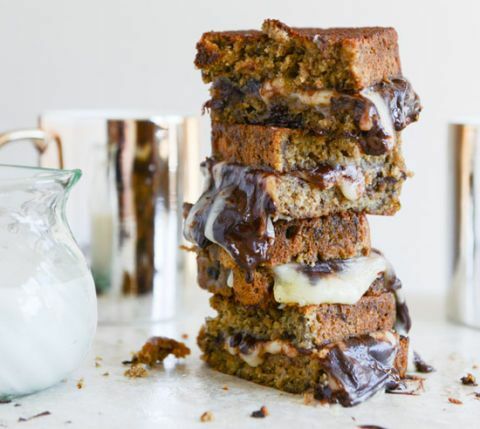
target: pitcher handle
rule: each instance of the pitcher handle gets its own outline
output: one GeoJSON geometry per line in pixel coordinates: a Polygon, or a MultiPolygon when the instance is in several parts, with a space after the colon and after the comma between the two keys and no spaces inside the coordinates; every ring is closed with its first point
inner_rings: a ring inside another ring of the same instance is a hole
{"type": "Polygon", "coordinates": [[[57,147],[59,168],[63,169],[64,165],[62,144],[60,138],[56,135],[44,131],[39,129],[26,129],[24,130],[15,130],[3,133],[0,133],[0,148],[9,143],[17,141],[31,140],[38,152],[40,154],[44,153],[48,147],[51,141],[53,141],[57,147]]]}

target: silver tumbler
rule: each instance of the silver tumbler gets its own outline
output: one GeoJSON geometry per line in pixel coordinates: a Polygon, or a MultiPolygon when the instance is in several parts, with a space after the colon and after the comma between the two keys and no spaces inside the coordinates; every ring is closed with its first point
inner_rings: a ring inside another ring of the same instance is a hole
{"type": "Polygon", "coordinates": [[[39,120],[39,129],[17,131],[0,135],[0,145],[17,140],[32,139],[40,154],[40,166],[48,167],[80,168],[84,174],[83,183],[73,190],[68,209],[68,213],[74,235],[89,259],[96,284],[99,304],[99,321],[109,323],[142,322],[164,320],[174,316],[181,284],[192,281],[193,257],[179,248],[183,243],[181,231],[183,201],[195,201],[198,196],[201,180],[198,173],[199,155],[198,118],[139,113],[95,111],[57,111],[42,114],[39,120]]]}
{"type": "Polygon", "coordinates": [[[452,235],[449,248],[451,252],[450,282],[448,294],[447,307],[448,316],[451,320],[474,327],[480,328],[480,139],[480,119],[479,121],[453,123],[449,125],[449,171],[451,176],[450,187],[450,210],[452,230],[452,235]]]}

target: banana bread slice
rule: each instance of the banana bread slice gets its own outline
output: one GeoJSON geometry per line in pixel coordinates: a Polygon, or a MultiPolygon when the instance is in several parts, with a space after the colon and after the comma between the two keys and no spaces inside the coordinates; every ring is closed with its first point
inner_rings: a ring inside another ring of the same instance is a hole
{"type": "MultiPolygon", "coordinates": [[[[279,305],[274,296],[275,273],[272,267],[265,266],[257,267],[250,279],[245,271],[239,268],[228,254],[218,246],[212,245],[204,249],[197,249],[197,280],[200,287],[214,294],[234,298],[239,304],[249,306],[258,306],[265,309],[272,305],[279,305]]],[[[369,296],[377,296],[391,289],[391,279],[380,272],[377,278],[373,280],[365,294],[369,296]]],[[[324,262],[326,266],[330,262],[334,265],[338,263],[338,259],[324,262]]]]}
{"type": "MultiPolygon", "coordinates": [[[[276,265],[293,262],[312,264],[319,260],[338,259],[345,259],[368,254],[370,249],[370,232],[366,214],[352,211],[346,211],[311,219],[305,219],[279,220],[272,222],[273,230],[273,237],[267,250],[267,256],[262,265],[276,265]]],[[[213,244],[203,247],[210,260],[221,260],[227,267],[231,268],[234,262],[220,246],[213,244]]]]}
{"type": "Polygon", "coordinates": [[[358,93],[341,93],[331,90],[302,91],[290,92],[282,81],[268,82],[250,82],[243,86],[239,86],[226,78],[215,80],[211,88],[211,98],[204,106],[209,110],[214,121],[231,124],[249,124],[266,125],[306,130],[332,139],[349,137],[358,141],[369,154],[381,154],[394,147],[398,139],[398,133],[410,124],[418,120],[421,109],[419,98],[408,81],[403,78],[377,84],[358,93]]]}
{"type": "MultiPolygon", "coordinates": [[[[258,125],[228,124],[212,121],[212,152],[215,159],[229,163],[235,163],[247,165],[254,168],[269,168],[279,172],[314,169],[320,165],[355,165],[363,171],[375,171],[385,177],[390,177],[394,180],[404,180],[406,168],[399,140],[392,150],[379,153],[376,148],[365,148],[362,142],[350,137],[332,139],[302,130],[258,125]]],[[[370,180],[374,179],[371,174],[370,180]]]]}
{"type": "Polygon", "coordinates": [[[226,77],[236,82],[244,83],[250,80],[272,80],[278,78],[284,79],[290,88],[335,88],[345,90],[356,90],[370,86],[384,79],[401,76],[401,71],[396,32],[393,28],[370,27],[362,28],[292,28],[277,20],[268,19],[263,22],[262,31],[249,30],[243,31],[206,32],[198,43],[195,64],[201,70],[204,81],[209,82],[221,77],[226,77]]]}
{"type": "Polygon", "coordinates": [[[241,268],[250,270],[270,259],[269,250],[275,239],[275,231],[272,222],[279,220],[316,218],[339,212],[352,210],[369,214],[392,215],[400,208],[399,198],[404,175],[400,177],[384,176],[382,172],[369,169],[365,171],[354,165],[339,166],[320,165],[313,170],[298,170],[287,173],[279,173],[272,170],[257,169],[237,164],[229,164],[208,160],[204,165],[207,171],[208,186],[195,205],[186,208],[186,217],[184,232],[185,238],[203,249],[212,242],[226,249],[241,268]]]}
{"type": "Polygon", "coordinates": [[[336,342],[318,348],[304,349],[294,347],[288,340],[262,341],[248,335],[239,334],[231,336],[221,331],[210,330],[203,327],[198,337],[198,344],[203,353],[203,359],[209,366],[218,371],[291,393],[313,392],[314,398],[326,402],[337,402],[344,406],[353,406],[367,399],[379,391],[393,389],[399,386],[406,372],[408,357],[408,338],[391,331],[381,331],[336,342]]]}
{"type": "Polygon", "coordinates": [[[392,292],[384,292],[377,295],[364,295],[355,305],[337,304],[328,304],[301,306],[283,306],[273,303],[264,308],[239,304],[235,299],[214,295],[210,300],[211,307],[217,311],[218,315],[214,318],[207,319],[206,325],[208,330],[220,331],[232,336],[238,333],[247,334],[261,340],[289,340],[295,347],[308,349],[345,339],[352,336],[361,335],[376,331],[393,329],[396,321],[395,297],[392,292]]]}

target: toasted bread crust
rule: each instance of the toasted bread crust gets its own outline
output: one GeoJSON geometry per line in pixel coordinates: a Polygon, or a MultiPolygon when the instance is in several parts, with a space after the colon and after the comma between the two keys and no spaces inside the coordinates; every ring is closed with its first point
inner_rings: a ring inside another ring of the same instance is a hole
{"type": "Polygon", "coordinates": [[[238,81],[250,79],[269,79],[294,75],[292,80],[297,87],[332,88],[356,90],[370,86],[384,79],[401,76],[401,72],[396,31],[392,28],[373,27],[357,28],[333,28],[329,29],[309,28],[292,28],[276,20],[264,20],[262,31],[249,30],[245,31],[205,32],[197,45],[196,66],[201,69],[204,80],[210,82],[219,77],[228,77],[238,81]]]}

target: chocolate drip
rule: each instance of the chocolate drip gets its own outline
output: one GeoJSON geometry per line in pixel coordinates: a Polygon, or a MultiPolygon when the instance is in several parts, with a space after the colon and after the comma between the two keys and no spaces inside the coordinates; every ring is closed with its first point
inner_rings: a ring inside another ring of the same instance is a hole
{"type": "MultiPolygon", "coordinates": [[[[186,239],[195,243],[201,248],[205,248],[213,241],[225,249],[242,269],[247,272],[247,281],[253,282],[253,270],[261,264],[269,260],[269,250],[273,243],[273,231],[268,229],[268,224],[276,214],[276,207],[265,188],[268,178],[280,174],[274,171],[249,168],[238,164],[217,163],[212,159],[208,159],[202,166],[207,170],[210,185],[193,207],[184,206],[188,213],[184,232],[186,239]],[[207,237],[205,229],[210,216],[215,217],[211,222],[213,237],[207,237]]],[[[359,180],[355,176],[357,172],[356,167],[332,167],[323,165],[313,170],[293,172],[290,174],[323,190],[336,184],[343,180],[359,180]]]]}
{"type": "Polygon", "coordinates": [[[411,320],[408,307],[402,293],[401,292],[402,284],[399,278],[394,273],[392,268],[390,266],[390,272],[386,272],[386,285],[388,289],[395,293],[396,301],[396,327],[397,331],[404,331],[400,333],[408,333],[411,328],[411,320]]]}
{"type": "Polygon", "coordinates": [[[414,352],[414,364],[417,372],[424,373],[430,373],[435,371],[435,368],[431,365],[425,362],[417,352],[414,352]]]}
{"type": "Polygon", "coordinates": [[[336,386],[335,390],[331,388],[331,383],[326,385],[320,384],[315,388],[314,395],[317,400],[325,400],[329,402],[338,402],[343,406],[354,406],[367,399],[380,390],[394,388],[400,381],[400,376],[394,366],[398,346],[387,341],[379,340],[367,335],[348,339],[342,346],[337,344],[331,348],[326,358],[322,360],[322,365],[336,386]]]}
{"type": "Polygon", "coordinates": [[[246,270],[249,282],[253,281],[253,271],[259,264],[268,260],[268,251],[273,239],[270,235],[267,226],[269,219],[276,211],[275,206],[265,189],[265,181],[269,173],[233,164],[217,164],[209,158],[203,165],[207,168],[210,179],[210,185],[190,212],[185,230],[185,237],[202,248],[210,244],[212,239],[227,251],[237,263],[241,267],[246,270]],[[213,237],[207,238],[205,229],[210,216],[215,216],[210,219],[213,237]],[[215,164],[219,170],[214,172],[215,164]]]}
{"type": "Polygon", "coordinates": [[[392,116],[393,125],[396,131],[400,131],[410,124],[418,120],[422,108],[419,97],[414,91],[410,83],[405,79],[398,78],[382,82],[375,87],[376,91],[381,94],[387,103],[392,116]]]}
{"type": "MultiPolygon", "coordinates": [[[[346,117],[352,118],[357,130],[341,134],[357,139],[362,150],[369,155],[384,155],[391,147],[391,142],[396,137],[389,134],[384,128],[377,108],[363,93],[334,93],[330,100],[330,105],[319,105],[311,106],[300,103],[296,100],[288,100],[286,96],[275,93],[275,90],[270,90],[268,103],[262,96],[262,84],[255,80],[250,80],[243,86],[239,87],[233,82],[226,78],[218,78],[212,86],[212,98],[204,105],[205,109],[221,112],[226,108],[230,108],[231,120],[236,123],[245,123],[263,125],[270,125],[282,127],[308,129],[320,135],[338,134],[338,130],[325,128],[314,123],[304,123],[303,113],[309,109],[314,111],[322,118],[337,117],[340,122],[346,117]],[[295,112],[289,107],[293,103],[295,112]]],[[[419,98],[408,81],[402,77],[382,82],[366,90],[376,92],[385,102],[395,131],[400,131],[410,124],[418,119],[421,107],[419,98]]]]}

